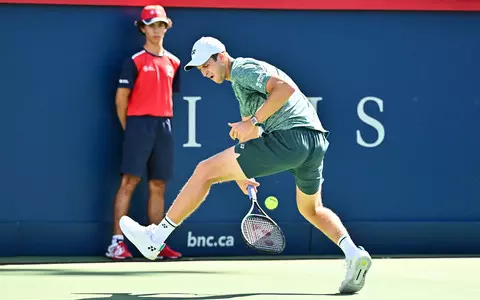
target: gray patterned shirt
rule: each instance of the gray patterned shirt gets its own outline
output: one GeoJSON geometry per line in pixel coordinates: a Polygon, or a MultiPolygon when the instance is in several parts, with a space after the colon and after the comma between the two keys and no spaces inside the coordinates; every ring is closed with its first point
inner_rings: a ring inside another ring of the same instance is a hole
{"type": "Polygon", "coordinates": [[[267,98],[266,85],[271,76],[275,76],[295,87],[295,91],[285,104],[275,113],[263,122],[265,132],[290,129],[296,127],[305,127],[324,132],[326,132],[319,119],[314,107],[289,76],[279,69],[265,62],[249,58],[236,58],[233,62],[231,72],[231,79],[233,91],[239,103],[241,116],[246,117],[254,115],[259,108],[263,105],[267,98]]]}

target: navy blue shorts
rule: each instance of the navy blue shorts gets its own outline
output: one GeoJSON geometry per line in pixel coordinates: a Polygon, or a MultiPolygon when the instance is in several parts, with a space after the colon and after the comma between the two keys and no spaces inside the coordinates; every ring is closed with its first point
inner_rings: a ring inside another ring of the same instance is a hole
{"type": "Polygon", "coordinates": [[[173,174],[173,156],[174,146],[171,125],[171,119],[166,117],[144,116],[129,116],[127,119],[126,128],[124,134],[121,170],[121,174],[128,174],[140,177],[147,175],[148,180],[167,180],[171,178],[173,174]]]}

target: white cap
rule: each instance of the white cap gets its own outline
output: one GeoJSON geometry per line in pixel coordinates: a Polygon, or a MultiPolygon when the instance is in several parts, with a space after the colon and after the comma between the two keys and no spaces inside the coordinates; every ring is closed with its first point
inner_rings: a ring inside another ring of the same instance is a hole
{"type": "Polygon", "coordinates": [[[226,51],[225,47],[218,39],[211,37],[203,37],[196,41],[192,48],[191,55],[191,61],[184,67],[185,71],[189,71],[191,68],[199,66],[203,64],[213,55],[222,52],[226,51]]]}

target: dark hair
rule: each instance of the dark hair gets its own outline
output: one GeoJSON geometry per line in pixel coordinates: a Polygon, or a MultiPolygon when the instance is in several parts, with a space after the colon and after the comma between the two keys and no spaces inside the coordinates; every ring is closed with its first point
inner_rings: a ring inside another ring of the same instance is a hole
{"type": "MultiPolygon", "coordinates": [[[[145,35],[143,31],[142,30],[146,25],[140,20],[138,20],[134,22],[134,23],[138,30],[142,35],[145,35]]],[[[168,19],[169,23],[161,22],[167,25],[166,26],[167,30],[173,27],[173,23],[171,19],[169,17],[168,19]]]]}
{"type": "Polygon", "coordinates": [[[210,58],[214,61],[217,61],[218,55],[220,53],[217,53],[212,55],[211,56],[210,58]]]}

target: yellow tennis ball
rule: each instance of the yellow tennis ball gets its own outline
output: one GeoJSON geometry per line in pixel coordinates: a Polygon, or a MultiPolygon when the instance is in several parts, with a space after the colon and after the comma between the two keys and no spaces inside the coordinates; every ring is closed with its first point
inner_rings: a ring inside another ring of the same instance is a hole
{"type": "Polygon", "coordinates": [[[278,205],[278,201],[276,197],[272,196],[270,196],[265,199],[265,207],[270,210],[276,209],[278,205]]]}

